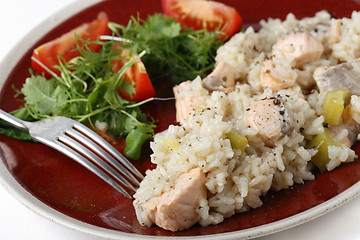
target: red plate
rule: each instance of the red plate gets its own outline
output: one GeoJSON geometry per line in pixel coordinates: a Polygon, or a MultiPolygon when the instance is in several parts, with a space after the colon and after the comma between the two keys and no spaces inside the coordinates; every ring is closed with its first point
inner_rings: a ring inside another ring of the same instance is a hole
{"type": "MultiPolygon", "coordinates": [[[[196,236],[220,233],[248,230],[258,226],[263,226],[302,213],[334,198],[356,184],[360,179],[360,161],[344,165],[331,172],[316,175],[316,179],[280,192],[269,192],[263,199],[264,203],[263,207],[244,213],[236,215],[215,226],[203,227],[196,225],[185,231],[173,233],[161,229],[155,226],[151,227],[141,227],[137,221],[132,203],[84,168],[61,154],[41,144],[17,141],[0,135],[0,157],[7,170],[20,185],[34,197],[51,208],[72,218],[91,225],[126,233],[134,233],[144,235],[169,236],[196,236]]],[[[24,53],[23,57],[12,69],[4,84],[0,93],[0,108],[9,111],[16,109],[21,105],[17,102],[12,100],[14,93],[12,86],[20,88],[28,74],[28,69],[30,65],[30,58],[33,48],[60,35],[81,24],[95,18],[98,12],[105,11],[109,16],[111,21],[126,25],[130,17],[139,13],[142,18],[152,13],[161,11],[160,0],[134,0],[130,1],[108,0],[96,4],[74,15],[50,31],[24,53]]],[[[256,27],[259,20],[270,17],[279,17],[283,19],[288,12],[292,12],[299,18],[311,16],[316,12],[325,8],[335,17],[349,16],[353,10],[359,9],[359,5],[353,1],[342,2],[335,0],[319,1],[283,0],[275,2],[263,0],[259,1],[229,0],[224,2],[237,8],[243,17],[246,26],[252,25],[256,27]]],[[[164,129],[173,122],[175,118],[173,102],[157,102],[147,106],[153,116],[159,120],[158,132],[164,129]]],[[[146,146],[143,152],[143,160],[133,163],[143,172],[152,167],[148,159],[151,150],[146,146]]],[[[360,149],[356,147],[356,152],[360,154],[360,149]]]]}

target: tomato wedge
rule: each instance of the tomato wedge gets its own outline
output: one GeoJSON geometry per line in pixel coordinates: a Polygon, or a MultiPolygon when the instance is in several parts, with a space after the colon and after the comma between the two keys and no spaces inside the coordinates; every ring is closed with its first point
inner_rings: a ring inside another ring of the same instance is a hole
{"type": "MultiPolygon", "coordinates": [[[[148,75],[145,67],[142,61],[138,59],[133,66],[127,69],[123,77],[124,80],[133,85],[135,89],[135,93],[131,95],[126,91],[119,88],[118,90],[121,97],[129,101],[141,101],[155,96],[155,91],[148,75]]],[[[112,63],[112,70],[115,72],[119,71],[129,58],[130,50],[123,50],[121,54],[122,58],[118,60],[114,60],[112,63]]],[[[114,48],[119,49],[119,45],[115,45],[114,48]]]]}
{"type": "MultiPolygon", "coordinates": [[[[53,67],[59,64],[58,56],[62,56],[67,62],[81,53],[72,50],[76,49],[77,43],[82,44],[76,38],[75,34],[81,38],[87,40],[93,41],[97,40],[99,35],[105,35],[109,33],[108,24],[109,20],[107,14],[103,12],[100,12],[95,20],[89,23],[85,23],[74,29],[53,40],[43,44],[35,49],[32,56],[38,60],[48,68],[56,74],[60,74],[59,70],[53,67]]],[[[35,61],[32,59],[32,67],[39,72],[49,75],[48,71],[47,71],[35,61]]],[[[102,45],[93,44],[87,45],[91,51],[99,51],[102,45]]]]}
{"type": "Polygon", "coordinates": [[[220,28],[223,32],[220,36],[221,40],[225,40],[229,38],[239,31],[242,25],[242,19],[240,15],[236,9],[219,2],[214,1],[198,0],[162,0],[162,5],[163,11],[166,15],[174,18],[183,26],[197,30],[202,29],[206,29],[210,31],[213,31],[220,28]]]}

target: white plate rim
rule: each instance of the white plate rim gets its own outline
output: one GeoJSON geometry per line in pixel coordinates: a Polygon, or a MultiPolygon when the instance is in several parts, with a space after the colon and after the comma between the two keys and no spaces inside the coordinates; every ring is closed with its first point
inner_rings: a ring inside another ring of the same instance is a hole
{"type": "MultiPolygon", "coordinates": [[[[331,211],[353,199],[360,194],[360,181],[343,192],[323,203],[303,212],[275,222],[248,229],[224,233],[210,235],[178,237],[152,236],[126,233],[118,231],[106,229],[82,222],[59,212],[48,206],[36,198],[22,187],[11,174],[5,165],[3,161],[0,161],[0,184],[17,200],[36,213],[52,221],[71,229],[97,237],[116,240],[121,239],[135,240],[144,239],[167,239],[172,240],[176,238],[187,239],[207,239],[211,240],[236,239],[247,239],[259,237],[282,231],[309,221],[321,216],[331,211]]],[[[14,46],[4,59],[6,59],[0,65],[0,90],[3,86],[5,81],[13,68],[27,50],[45,34],[62,22],[79,12],[103,0],[90,0],[84,1],[78,0],[58,11],[51,17],[45,20],[36,27],[14,46]]]]}

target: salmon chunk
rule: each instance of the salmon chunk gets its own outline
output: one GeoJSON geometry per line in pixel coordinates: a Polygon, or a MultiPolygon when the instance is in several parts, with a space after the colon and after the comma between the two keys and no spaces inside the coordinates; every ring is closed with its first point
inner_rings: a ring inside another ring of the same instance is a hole
{"type": "Polygon", "coordinates": [[[274,48],[273,53],[276,57],[282,57],[287,59],[291,61],[292,65],[296,68],[300,68],[304,65],[311,62],[319,60],[324,50],[324,48],[321,42],[306,32],[294,32],[290,33],[284,37],[279,39],[274,48]]]}
{"type": "Polygon", "coordinates": [[[235,79],[233,71],[231,66],[222,60],[216,67],[212,73],[210,74],[205,78],[203,80],[204,87],[211,91],[221,91],[227,93],[234,91],[235,87],[235,79]]]}
{"type": "Polygon", "coordinates": [[[205,95],[194,95],[188,94],[187,95],[185,91],[183,91],[186,85],[191,84],[191,81],[186,81],[174,87],[173,90],[176,102],[175,101],[176,113],[176,121],[180,123],[181,125],[186,120],[190,121],[191,120],[196,108],[202,105],[205,105],[206,99],[209,96],[205,95]],[[183,93],[185,94],[180,94],[183,93]]]}
{"type": "Polygon", "coordinates": [[[297,76],[296,72],[292,69],[291,68],[290,64],[284,59],[278,59],[276,60],[266,60],[263,67],[261,71],[260,77],[262,85],[265,88],[269,88],[275,91],[292,87],[295,84],[297,76]]]}
{"type": "Polygon", "coordinates": [[[201,199],[206,198],[205,175],[201,168],[196,168],[179,176],[176,180],[173,189],[158,197],[152,198],[143,204],[141,206],[142,210],[146,212],[153,223],[164,229],[172,231],[180,231],[188,228],[200,220],[200,215],[196,210],[199,206],[201,199]]]}
{"type": "Polygon", "coordinates": [[[176,108],[176,120],[182,125],[186,119],[189,123],[190,128],[191,126],[191,120],[194,114],[197,107],[204,106],[208,97],[209,99],[209,92],[216,91],[221,91],[227,93],[234,91],[235,87],[235,79],[233,71],[231,66],[224,62],[220,62],[216,67],[212,73],[202,80],[199,76],[195,80],[200,80],[201,82],[202,90],[206,90],[206,94],[201,93],[201,91],[190,89],[185,89],[191,85],[191,81],[187,81],[180,84],[174,87],[173,90],[176,102],[175,104],[176,108]]]}
{"type": "Polygon", "coordinates": [[[285,134],[289,134],[293,129],[293,125],[291,119],[282,103],[280,99],[274,98],[267,99],[261,100],[255,103],[247,109],[249,125],[253,128],[256,129],[263,140],[266,146],[273,147],[275,142],[281,137],[285,134]]]}

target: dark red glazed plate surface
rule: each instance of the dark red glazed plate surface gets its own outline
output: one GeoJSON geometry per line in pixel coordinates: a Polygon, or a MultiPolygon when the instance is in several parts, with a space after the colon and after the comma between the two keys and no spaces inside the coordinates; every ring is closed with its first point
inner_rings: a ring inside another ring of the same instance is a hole
{"type": "MultiPolygon", "coordinates": [[[[17,141],[0,135],[0,158],[14,178],[32,195],[50,207],[73,218],[92,225],[128,233],[135,233],[144,235],[179,236],[193,236],[228,232],[247,229],[284,219],[312,208],[338,195],[355,184],[360,180],[360,161],[344,165],[331,172],[316,175],[316,179],[280,192],[269,192],[263,199],[264,205],[260,208],[236,215],[215,226],[203,227],[197,225],[183,232],[173,233],[165,231],[156,227],[141,227],[137,221],[131,201],[125,198],[84,168],[61,154],[41,144],[17,141]]],[[[14,93],[12,86],[20,88],[28,74],[31,53],[33,48],[60,35],[81,24],[95,18],[98,12],[104,11],[110,16],[110,20],[122,24],[126,24],[131,16],[139,13],[144,18],[149,14],[161,11],[160,0],[134,0],[130,1],[108,0],[97,4],[80,12],[64,22],[42,37],[40,41],[26,51],[22,58],[9,75],[0,93],[0,108],[9,111],[16,109],[21,104],[12,100],[14,93]]],[[[237,8],[243,17],[246,26],[252,25],[256,27],[259,20],[270,17],[279,17],[284,19],[288,12],[292,12],[299,18],[313,15],[317,11],[325,9],[336,17],[349,16],[353,10],[359,10],[359,5],[351,1],[342,2],[334,0],[328,1],[288,1],[284,0],[273,2],[264,0],[256,1],[229,0],[224,2],[237,8]]],[[[175,115],[173,102],[157,102],[147,106],[153,116],[159,120],[158,131],[162,131],[170,124],[174,123],[175,115]]],[[[148,160],[150,149],[146,146],[143,152],[143,161],[134,162],[135,166],[144,173],[146,169],[153,167],[148,160]]],[[[160,95],[164,94],[163,90],[157,90],[160,95]]],[[[356,152],[360,154],[360,149],[355,147],[356,152]]]]}

